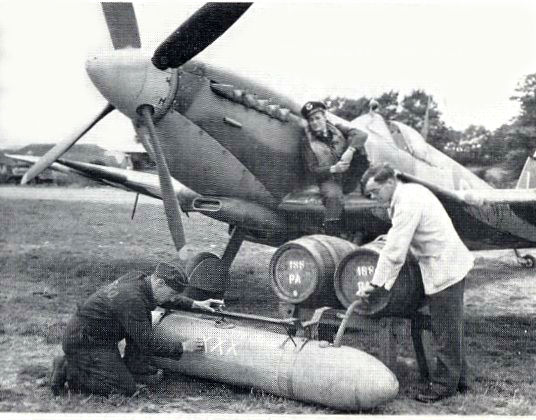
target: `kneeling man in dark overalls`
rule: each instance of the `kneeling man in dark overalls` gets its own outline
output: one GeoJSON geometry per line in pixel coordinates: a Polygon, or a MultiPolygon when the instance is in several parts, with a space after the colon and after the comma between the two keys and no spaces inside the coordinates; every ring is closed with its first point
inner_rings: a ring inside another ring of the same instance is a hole
{"type": "Polygon", "coordinates": [[[195,301],[180,294],[187,285],[187,275],[182,267],[160,262],[152,275],[132,271],[98,290],[86,300],[73,316],[67,326],[63,338],[62,346],[65,354],[54,359],[50,385],[55,395],[59,394],[67,382],[70,390],[103,395],[117,393],[130,396],[136,392],[136,382],[144,382],[148,379],[161,377],[161,373],[151,363],[151,355],[179,358],[183,352],[194,352],[203,350],[203,340],[198,338],[181,343],[158,343],[153,336],[151,312],[157,305],[182,309],[196,308],[213,311],[212,304],[219,304],[223,302],[212,299],[201,301],[195,301]],[[126,339],[125,356],[121,357],[117,342],[126,339]]]}

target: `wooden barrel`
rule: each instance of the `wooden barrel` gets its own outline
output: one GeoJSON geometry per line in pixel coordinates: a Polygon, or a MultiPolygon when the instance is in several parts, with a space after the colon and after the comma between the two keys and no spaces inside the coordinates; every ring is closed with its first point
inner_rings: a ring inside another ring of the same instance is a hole
{"type": "Polygon", "coordinates": [[[270,270],[273,290],[282,301],[307,307],[315,305],[333,305],[340,306],[336,298],[333,288],[333,277],[336,267],[345,256],[358,248],[355,244],[339,238],[325,235],[311,235],[287,242],[277,249],[270,262],[270,270]]]}
{"type": "Polygon", "coordinates": [[[396,281],[388,293],[382,288],[374,291],[368,299],[363,299],[356,295],[358,291],[364,284],[371,282],[378,260],[380,251],[385,246],[385,237],[383,236],[371,242],[362,246],[348,254],[342,259],[336,270],[334,277],[334,288],[338,299],[343,306],[347,308],[353,302],[359,298],[363,301],[356,306],[355,312],[361,315],[377,317],[393,316],[407,318],[411,318],[415,311],[424,304],[424,291],[420,269],[414,257],[409,254],[405,264],[402,268],[396,281]]]}

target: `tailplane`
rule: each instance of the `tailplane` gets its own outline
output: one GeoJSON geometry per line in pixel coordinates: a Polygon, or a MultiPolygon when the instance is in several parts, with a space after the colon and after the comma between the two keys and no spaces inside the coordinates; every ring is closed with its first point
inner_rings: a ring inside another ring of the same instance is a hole
{"type": "Polygon", "coordinates": [[[531,189],[536,188],[536,150],[533,155],[529,155],[526,161],[516,186],[516,189],[531,189]]]}

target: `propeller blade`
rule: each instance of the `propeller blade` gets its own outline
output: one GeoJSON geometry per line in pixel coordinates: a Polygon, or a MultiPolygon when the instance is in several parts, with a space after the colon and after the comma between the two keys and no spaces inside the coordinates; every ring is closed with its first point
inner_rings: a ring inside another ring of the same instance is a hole
{"type": "Polygon", "coordinates": [[[115,109],[114,105],[108,104],[85,128],[83,128],[75,137],[67,139],[57,144],[44,155],[26,172],[21,181],[21,184],[26,184],[46,169],[67,151],[84,135],[96,124],[109,113],[115,109]]]}
{"type": "Polygon", "coordinates": [[[140,110],[143,117],[144,123],[148,130],[158,170],[161,192],[169,229],[175,246],[178,252],[185,244],[185,239],[179,207],[179,203],[174,189],[172,185],[171,175],[161,148],[159,139],[153,124],[152,114],[153,112],[151,106],[142,106],[140,110]]]}
{"type": "Polygon", "coordinates": [[[253,3],[206,3],[162,43],[156,50],[152,58],[152,62],[158,69],[163,70],[170,68],[176,68],[188,61],[212,43],[234,24],[251,5],[253,3]]]}
{"type": "Polygon", "coordinates": [[[105,2],[101,3],[104,14],[114,49],[121,49],[129,47],[134,48],[140,48],[141,44],[139,32],[134,9],[132,3],[112,2],[105,2]]]}

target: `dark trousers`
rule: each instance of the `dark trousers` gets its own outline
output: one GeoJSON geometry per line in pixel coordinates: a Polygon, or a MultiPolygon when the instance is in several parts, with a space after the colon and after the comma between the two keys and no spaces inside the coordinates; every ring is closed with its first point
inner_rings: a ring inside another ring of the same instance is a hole
{"type": "Polygon", "coordinates": [[[120,354],[117,343],[103,340],[94,337],[85,322],[76,315],[70,319],[65,331],[62,342],[62,347],[67,360],[67,381],[71,390],[101,395],[117,393],[131,396],[136,390],[135,380],[127,368],[120,354]]]}
{"type": "Polygon", "coordinates": [[[67,361],[67,380],[70,389],[87,393],[102,395],[108,395],[115,393],[131,396],[136,390],[136,386],[135,381],[122,359],[117,346],[97,346],[93,347],[88,346],[75,349],[69,349],[65,352],[67,361]]]}
{"type": "Polygon", "coordinates": [[[137,375],[150,375],[154,374],[158,371],[152,364],[152,358],[145,353],[141,351],[136,342],[132,340],[127,337],[123,360],[127,368],[132,374],[137,375]]]}
{"type": "Polygon", "coordinates": [[[465,356],[463,302],[465,279],[440,292],[428,296],[431,319],[433,349],[437,358],[436,370],[432,375],[432,381],[446,387],[449,392],[455,393],[459,385],[467,385],[467,365],[465,356]]]}
{"type": "Polygon", "coordinates": [[[326,208],[325,222],[340,221],[341,219],[344,208],[343,203],[343,192],[341,183],[331,177],[319,183],[320,192],[322,196],[324,204],[326,208]]]}

